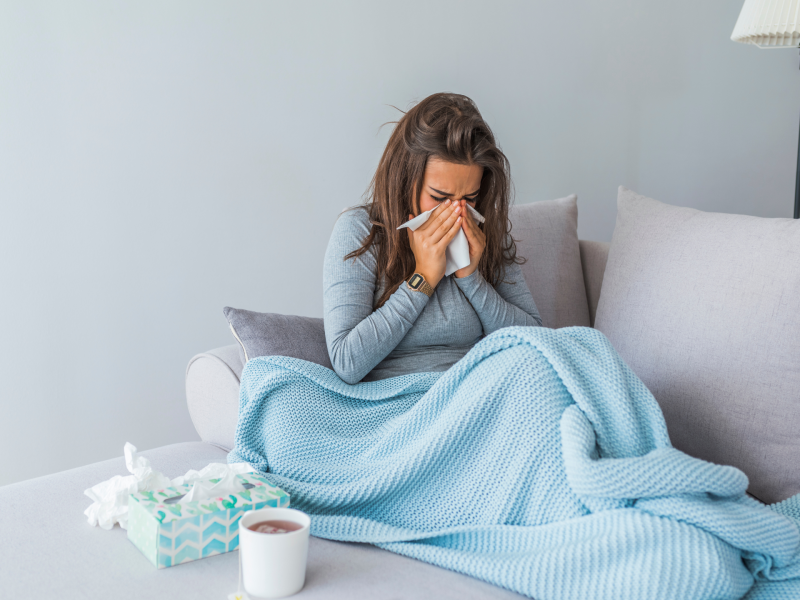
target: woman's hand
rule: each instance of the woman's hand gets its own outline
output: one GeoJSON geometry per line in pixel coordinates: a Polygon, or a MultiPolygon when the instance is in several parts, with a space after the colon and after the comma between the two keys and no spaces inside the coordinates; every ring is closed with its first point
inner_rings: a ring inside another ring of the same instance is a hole
{"type": "MultiPolygon", "coordinates": [[[[461,228],[463,208],[459,202],[452,203],[448,200],[433,210],[427,221],[414,231],[407,227],[409,242],[415,258],[415,271],[421,274],[431,286],[435,287],[444,276],[446,265],[446,248],[461,228]]],[[[408,216],[413,219],[413,214],[408,216]]]]}
{"type": "Polygon", "coordinates": [[[461,223],[469,244],[470,265],[454,272],[455,278],[461,278],[469,276],[476,270],[486,246],[486,238],[484,233],[478,226],[471,214],[465,207],[466,200],[461,200],[462,211],[465,215],[461,223]]]}

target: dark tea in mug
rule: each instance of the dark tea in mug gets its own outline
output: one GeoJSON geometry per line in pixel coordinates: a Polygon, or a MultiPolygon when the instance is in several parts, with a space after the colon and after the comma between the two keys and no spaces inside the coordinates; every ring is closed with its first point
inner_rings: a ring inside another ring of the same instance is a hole
{"type": "Polygon", "coordinates": [[[298,530],[302,528],[302,525],[292,521],[286,520],[279,520],[275,519],[258,522],[248,526],[248,529],[260,533],[275,534],[286,533],[298,530]]]}

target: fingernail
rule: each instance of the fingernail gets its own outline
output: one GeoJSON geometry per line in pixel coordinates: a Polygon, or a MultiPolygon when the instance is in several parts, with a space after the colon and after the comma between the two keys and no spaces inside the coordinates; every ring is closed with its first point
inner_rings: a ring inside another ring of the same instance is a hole
{"type": "Polygon", "coordinates": [[[445,204],[448,205],[452,202],[448,199],[449,200],[446,200],[445,204]]]}

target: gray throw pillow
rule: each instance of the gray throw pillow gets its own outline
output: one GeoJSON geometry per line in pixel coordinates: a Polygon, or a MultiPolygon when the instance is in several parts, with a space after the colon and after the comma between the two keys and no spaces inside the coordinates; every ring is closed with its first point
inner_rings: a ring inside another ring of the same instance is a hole
{"type": "Polygon", "coordinates": [[[595,327],[606,335],[625,361],[652,392],[662,408],[673,446],[695,457],[740,468],[750,479],[749,493],[766,503],[774,503],[800,492],[800,221],[708,212],[665,204],[619,187],[617,218],[598,306],[595,327]]]}
{"type": "Polygon", "coordinates": [[[240,354],[243,364],[254,357],[278,355],[302,359],[333,369],[327,348],[323,323],[323,319],[299,316],[292,316],[273,313],[261,313],[224,306],[223,312],[239,345],[240,354]]]}
{"type": "Polygon", "coordinates": [[[517,253],[528,261],[520,266],[532,295],[545,327],[554,328],[569,326],[590,326],[590,316],[581,260],[577,226],[578,212],[575,194],[559,199],[512,206],[509,215],[512,225],[511,236],[518,240],[517,253]]]}

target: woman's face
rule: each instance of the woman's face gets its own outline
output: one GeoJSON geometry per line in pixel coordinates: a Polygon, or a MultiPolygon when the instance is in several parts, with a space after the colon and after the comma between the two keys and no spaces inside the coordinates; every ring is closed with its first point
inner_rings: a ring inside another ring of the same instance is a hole
{"type": "Polygon", "coordinates": [[[457,202],[463,199],[474,208],[480,188],[484,167],[476,165],[464,165],[447,162],[436,157],[430,157],[427,163],[423,183],[423,187],[419,203],[420,212],[425,212],[433,209],[441,203],[448,199],[452,202],[457,202]]]}

